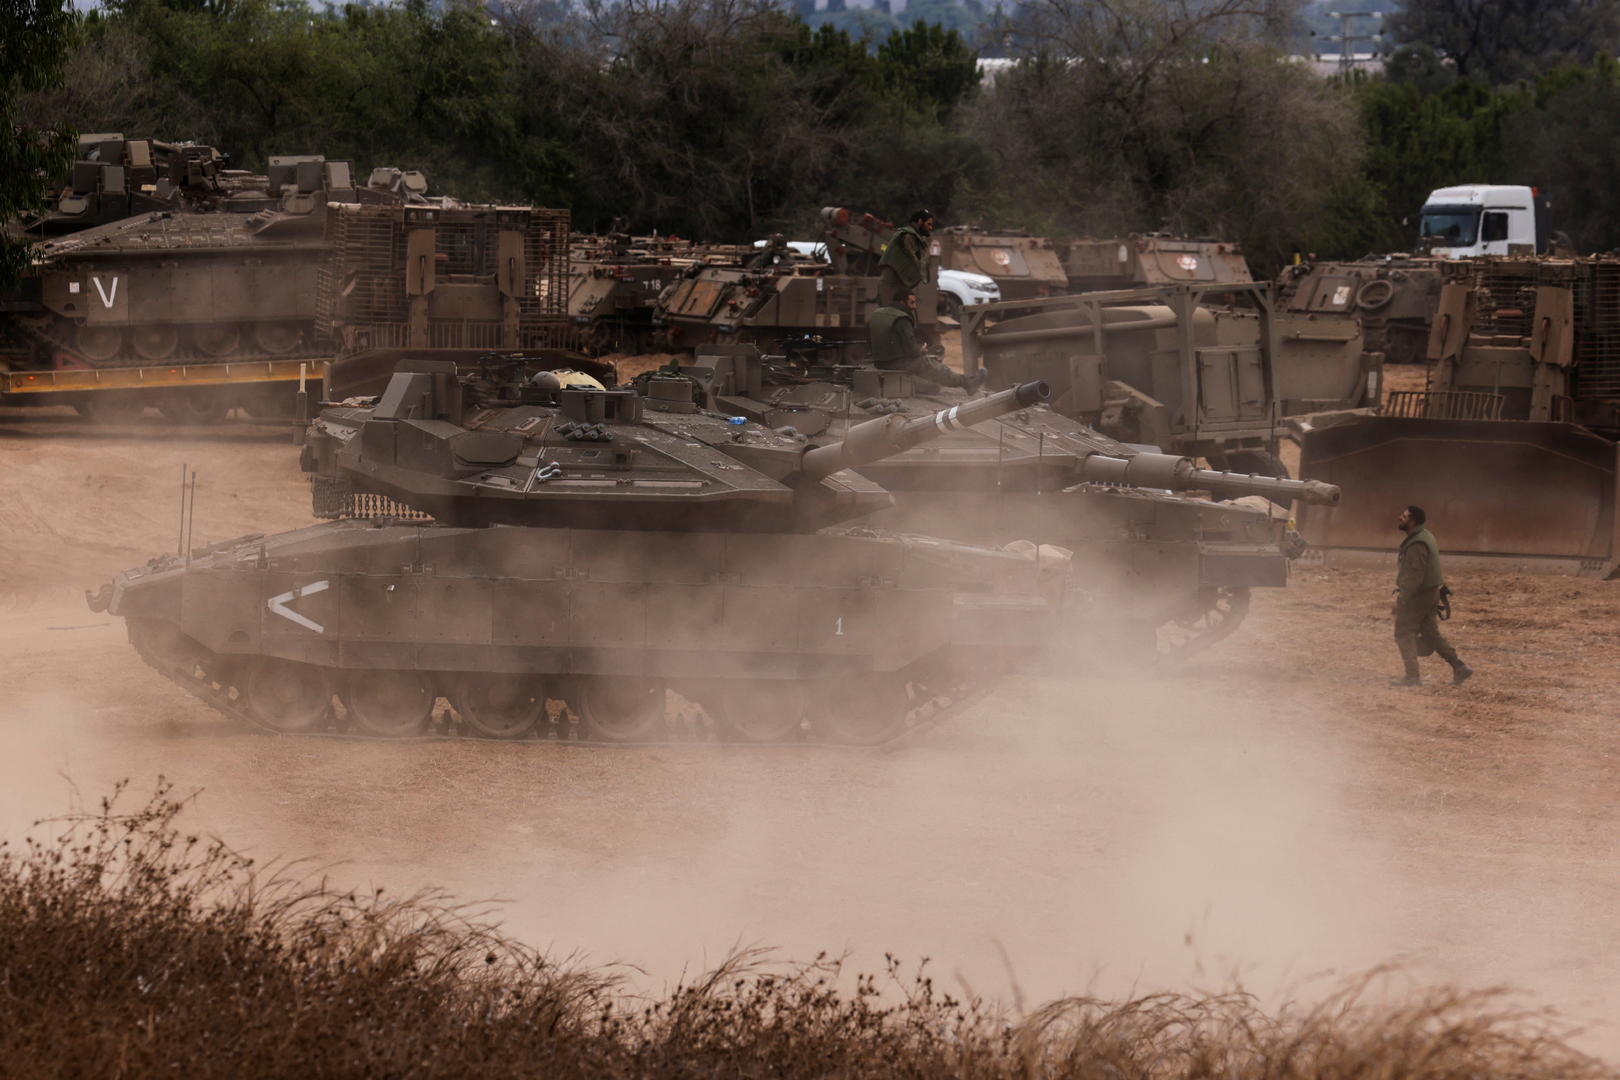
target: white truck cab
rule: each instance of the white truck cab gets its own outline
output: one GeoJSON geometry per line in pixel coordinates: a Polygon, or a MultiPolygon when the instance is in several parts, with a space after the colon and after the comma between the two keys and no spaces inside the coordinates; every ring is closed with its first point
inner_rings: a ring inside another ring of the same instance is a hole
{"type": "Polygon", "coordinates": [[[1430,244],[1432,254],[1446,259],[1546,250],[1546,202],[1536,188],[1509,185],[1465,184],[1431,191],[1421,211],[1420,238],[1430,244]]]}

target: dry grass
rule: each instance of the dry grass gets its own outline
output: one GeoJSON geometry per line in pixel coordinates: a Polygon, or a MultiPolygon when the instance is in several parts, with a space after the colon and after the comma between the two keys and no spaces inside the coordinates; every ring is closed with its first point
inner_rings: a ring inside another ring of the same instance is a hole
{"type": "Polygon", "coordinates": [[[1568,1048],[1545,1016],[1503,1010],[1501,994],[1434,991],[1397,1004],[1371,1004],[1364,978],[1312,1008],[1267,1013],[1241,992],[1203,998],[1162,993],[1121,1002],[1077,998],[1051,1002],[1022,1019],[942,993],[923,972],[907,979],[892,959],[884,975],[847,982],[833,959],[785,969],[747,951],[655,1001],[629,994],[611,974],[558,963],[504,938],[472,912],[427,895],[400,899],[336,892],[299,876],[297,866],[259,869],[221,843],[186,834],[178,825],[183,804],[162,786],[144,807],[126,814],[114,795],[93,812],[50,824],[54,835],[0,851],[0,1073],[9,1076],[233,1076],[1109,1077],[1113,1078],[1578,1077],[1612,1075],[1607,1067],[1568,1048]]]}

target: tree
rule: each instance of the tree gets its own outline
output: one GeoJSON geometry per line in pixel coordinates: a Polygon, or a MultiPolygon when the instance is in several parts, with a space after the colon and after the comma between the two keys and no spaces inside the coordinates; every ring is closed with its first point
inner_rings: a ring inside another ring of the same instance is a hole
{"type": "Polygon", "coordinates": [[[963,201],[990,224],[1021,225],[1036,231],[1105,236],[1157,229],[1238,239],[1261,269],[1279,264],[1299,245],[1312,245],[1336,191],[1357,174],[1362,145],[1353,98],[1344,84],[1322,80],[1282,51],[1293,7],[1224,0],[1209,3],[1159,4],[1143,0],[1107,5],[1045,0],[1027,14],[1022,28],[1023,57],[979,97],[974,116],[978,136],[997,156],[992,183],[965,193],[963,201]]]}
{"type": "Polygon", "coordinates": [[[1409,0],[1387,20],[1391,37],[1397,46],[1412,44],[1429,46],[1451,61],[1458,75],[1500,85],[1528,78],[1562,64],[1589,62],[1598,55],[1613,55],[1620,41],[1620,5],[1613,0],[1409,0]]]}
{"type": "MultiPolygon", "coordinates": [[[[66,126],[40,125],[27,106],[31,95],[59,86],[76,32],[76,18],[63,0],[13,0],[7,6],[7,17],[0,21],[0,130],[6,137],[0,139],[0,220],[7,221],[43,205],[50,183],[64,172],[72,158],[76,135],[66,126]]],[[[0,234],[0,283],[12,284],[27,270],[29,245],[6,234],[0,234]]]]}

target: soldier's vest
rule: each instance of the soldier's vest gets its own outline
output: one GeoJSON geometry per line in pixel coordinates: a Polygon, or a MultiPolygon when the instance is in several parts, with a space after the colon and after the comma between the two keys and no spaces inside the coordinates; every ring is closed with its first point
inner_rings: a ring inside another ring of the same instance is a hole
{"type": "Polygon", "coordinates": [[[895,233],[884,252],[880,265],[887,265],[893,268],[901,284],[908,290],[916,289],[923,279],[928,260],[926,241],[916,229],[910,226],[902,226],[895,233]]]}
{"type": "Polygon", "coordinates": [[[902,367],[913,358],[907,352],[904,330],[901,324],[913,322],[909,311],[889,306],[876,308],[868,322],[871,356],[873,362],[877,367],[892,368],[902,367]]]}
{"type": "Polygon", "coordinates": [[[1429,560],[1425,577],[1419,588],[1421,590],[1436,589],[1444,584],[1444,577],[1441,568],[1440,557],[1437,542],[1433,536],[1426,528],[1421,527],[1417,530],[1409,534],[1401,544],[1397,558],[1402,557],[1409,546],[1420,543],[1427,547],[1429,552],[1429,560]]]}

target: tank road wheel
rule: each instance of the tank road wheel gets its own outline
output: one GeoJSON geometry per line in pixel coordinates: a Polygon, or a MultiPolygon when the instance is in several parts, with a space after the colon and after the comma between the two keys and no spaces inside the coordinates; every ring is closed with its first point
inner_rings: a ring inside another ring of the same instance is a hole
{"type": "Polygon", "coordinates": [[[302,337],[302,328],[296,323],[274,322],[260,322],[253,327],[253,335],[256,346],[264,352],[276,355],[288,354],[297,347],[302,337]]]}
{"type": "Polygon", "coordinates": [[[910,704],[905,680],[897,673],[868,673],[823,681],[812,689],[812,724],[825,742],[851,745],[870,746],[888,742],[906,729],[910,704]]]}
{"type": "Polygon", "coordinates": [[[1224,586],[1200,589],[1185,611],[1162,624],[1156,630],[1158,654],[1167,659],[1181,659],[1192,656],[1229,636],[1241,625],[1247,614],[1250,601],[1249,588],[1224,586]]]}
{"type": "Polygon", "coordinates": [[[135,352],[143,359],[154,362],[161,362],[169,358],[176,350],[179,340],[179,332],[170,324],[149,324],[133,329],[131,337],[135,352]]]}
{"type": "Polygon", "coordinates": [[[426,674],[421,672],[359,669],[350,673],[342,699],[354,726],[367,734],[388,738],[408,737],[419,734],[426,729],[437,697],[426,674]]]}
{"type": "Polygon", "coordinates": [[[797,681],[769,679],[726,680],[713,695],[705,698],[705,705],[712,703],[711,713],[721,736],[728,741],[751,743],[772,743],[788,741],[800,731],[806,712],[806,697],[803,684],[797,681]]]}
{"type": "Polygon", "coordinates": [[[545,715],[547,697],[541,681],[533,676],[489,673],[467,673],[458,680],[453,700],[464,722],[473,733],[486,738],[517,739],[528,735],[545,715]]]}
{"type": "Polygon", "coordinates": [[[584,739],[623,743],[645,741],[661,736],[665,729],[665,686],[651,679],[609,677],[592,677],[578,680],[577,705],[584,739]]]}
{"type": "Polygon", "coordinates": [[[271,657],[259,657],[249,663],[246,675],[240,688],[249,715],[260,724],[282,733],[294,734],[312,731],[322,726],[329,710],[332,693],[331,681],[326,671],[318,667],[271,657]]]}
{"type": "Polygon", "coordinates": [[[192,331],[193,341],[198,350],[211,357],[220,358],[228,357],[238,351],[241,337],[240,330],[234,323],[212,323],[195,326],[192,331]]]}
{"type": "Polygon", "coordinates": [[[86,324],[77,327],[75,334],[75,347],[88,360],[102,362],[114,359],[122,349],[123,341],[123,333],[119,327],[86,324]]]}
{"type": "Polygon", "coordinates": [[[159,411],[175,425],[208,425],[220,423],[227,417],[230,407],[225,399],[204,390],[179,391],[163,396],[158,405],[159,411]]]}

